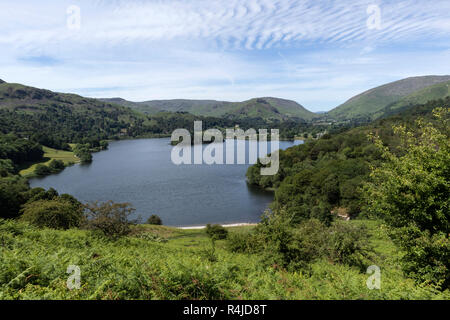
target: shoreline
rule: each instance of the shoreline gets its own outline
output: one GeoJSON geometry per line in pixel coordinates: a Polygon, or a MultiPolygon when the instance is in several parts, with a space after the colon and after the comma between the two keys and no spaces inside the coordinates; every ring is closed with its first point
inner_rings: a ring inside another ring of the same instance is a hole
{"type": "MultiPolygon", "coordinates": [[[[248,226],[255,226],[258,224],[256,223],[233,223],[231,224],[218,224],[221,226],[225,228],[235,227],[248,226]]],[[[190,226],[180,227],[176,227],[174,228],[185,230],[203,229],[206,228],[206,225],[202,225],[200,226],[190,226]]],[[[211,225],[213,225],[212,223],[211,225]]]]}

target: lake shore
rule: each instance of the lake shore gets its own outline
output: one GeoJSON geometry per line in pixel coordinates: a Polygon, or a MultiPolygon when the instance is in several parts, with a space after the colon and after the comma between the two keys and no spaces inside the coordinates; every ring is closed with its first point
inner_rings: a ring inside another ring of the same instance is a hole
{"type": "MultiPolygon", "coordinates": [[[[250,226],[255,226],[258,224],[256,223],[234,223],[232,224],[220,224],[222,227],[227,228],[233,227],[250,226]]],[[[202,229],[206,228],[206,225],[201,225],[203,226],[194,226],[180,227],[176,227],[177,229],[188,230],[198,229],[202,229]]]]}

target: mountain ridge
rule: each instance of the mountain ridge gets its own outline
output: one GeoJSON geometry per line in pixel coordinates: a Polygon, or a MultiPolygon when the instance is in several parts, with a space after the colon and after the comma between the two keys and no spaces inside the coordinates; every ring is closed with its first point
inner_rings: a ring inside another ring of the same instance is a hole
{"type": "Polygon", "coordinates": [[[318,116],[316,114],[308,110],[301,105],[294,101],[280,98],[270,97],[259,97],[239,102],[233,102],[214,100],[199,100],[181,99],[159,100],[152,100],[140,102],[134,102],[119,98],[100,98],[99,100],[106,102],[112,102],[127,106],[144,113],[150,114],[162,111],[180,112],[188,112],[195,115],[233,118],[250,117],[260,117],[264,119],[273,119],[284,120],[298,118],[304,120],[310,120],[318,116]]]}
{"type": "MultiPolygon", "coordinates": [[[[327,112],[325,115],[337,120],[352,119],[363,117],[369,117],[373,119],[377,118],[383,109],[400,101],[404,98],[428,87],[445,82],[450,81],[450,75],[445,75],[439,76],[432,75],[428,76],[424,76],[410,77],[388,83],[372,88],[352,97],[342,104],[327,112]]],[[[442,98],[435,95],[433,98],[442,98]]],[[[424,103],[427,101],[420,101],[424,103]]]]}

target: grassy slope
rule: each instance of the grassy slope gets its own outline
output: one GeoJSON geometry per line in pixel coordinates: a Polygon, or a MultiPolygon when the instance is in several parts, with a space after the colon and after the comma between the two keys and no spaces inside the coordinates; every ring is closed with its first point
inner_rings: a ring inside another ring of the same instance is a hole
{"type": "MultiPolygon", "coordinates": [[[[352,221],[348,223],[364,224],[368,226],[376,252],[373,263],[380,266],[382,274],[381,290],[370,290],[365,286],[368,275],[356,269],[323,261],[314,262],[310,273],[300,272],[291,273],[272,267],[263,267],[257,255],[233,254],[226,250],[224,241],[218,241],[216,245],[217,262],[209,262],[207,251],[210,247],[210,242],[203,230],[182,230],[166,227],[141,225],[137,227],[135,235],[113,242],[80,230],[59,231],[46,229],[39,230],[17,222],[0,221],[0,239],[3,244],[0,248],[0,299],[219,299],[223,298],[236,299],[410,299],[449,298],[448,292],[443,294],[430,289],[415,286],[411,280],[404,278],[396,262],[399,254],[387,237],[384,226],[374,221],[352,221]],[[67,267],[72,264],[81,267],[81,289],[69,291],[65,284],[68,278],[67,267]],[[154,235],[164,238],[167,242],[156,242],[145,236],[154,235]]],[[[250,227],[229,229],[232,232],[246,232],[250,227]]]]}
{"type": "Polygon", "coordinates": [[[38,164],[43,164],[47,165],[53,160],[62,160],[66,166],[72,163],[78,163],[79,159],[75,156],[73,152],[60,150],[55,149],[43,146],[44,154],[44,160],[38,163],[32,163],[24,164],[21,169],[19,173],[22,176],[29,177],[33,175],[35,168],[38,164]]]}
{"type": "MultiPolygon", "coordinates": [[[[337,119],[344,119],[357,118],[363,116],[374,116],[385,107],[398,101],[414,93],[423,94],[418,91],[438,83],[446,82],[450,80],[450,76],[425,76],[423,77],[416,77],[408,78],[390,83],[371,89],[356,96],[350,99],[346,102],[327,113],[327,115],[337,119]]],[[[424,103],[430,99],[427,100],[427,95],[420,99],[420,103],[424,103]]]]}
{"type": "Polygon", "coordinates": [[[450,80],[445,82],[441,83],[427,87],[423,89],[417,91],[403,98],[390,107],[392,109],[398,109],[410,105],[415,105],[424,104],[431,100],[443,99],[450,96],[450,80]]]}

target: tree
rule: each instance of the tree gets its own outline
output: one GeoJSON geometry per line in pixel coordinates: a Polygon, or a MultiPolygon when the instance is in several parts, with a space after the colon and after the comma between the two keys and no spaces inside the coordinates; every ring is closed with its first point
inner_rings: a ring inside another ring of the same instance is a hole
{"type": "Polygon", "coordinates": [[[450,168],[449,109],[437,108],[433,112],[436,119],[435,123],[426,123],[422,120],[417,120],[417,132],[410,131],[403,126],[394,126],[394,131],[400,138],[400,146],[394,151],[384,146],[378,137],[373,137],[375,144],[382,153],[385,162],[380,167],[372,169],[371,180],[365,187],[365,197],[369,214],[381,217],[392,229],[392,236],[394,240],[405,252],[403,259],[403,267],[405,272],[419,281],[430,281],[439,285],[444,288],[450,284],[450,243],[449,239],[450,227],[450,168]]]}
{"type": "Polygon", "coordinates": [[[49,163],[48,167],[54,172],[58,172],[64,169],[65,167],[64,162],[60,160],[54,159],[49,163]]]}
{"type": "Polygon", "coordinates": [[[22,205],[28,201],[29,197],[28,191],[29,193],[30,188],[26,179],[16,176],[12,176],[14,177],[0,178],[0,218],[14,218],[20,216],[20,210],[22,205]]]}
{"type": "Polygon", "coordinates": [[[39,176],[43,176],[48,175],[52,173],[52,170],[47,166],[43,164],[37,164],[35,168],[34,173],[39,176]]]}
{"type": "Polygon", "coordinates": [[[10,159],[0,159],[0,177],[6,177],[15,173],[15,169],[14,164],[10,159]]]}
{"type": "Polygon", "coordinates": [[[216,224],[215,225],[207,224],[206,228],[206,232],[209,237],[213,240],[219,240],[226,239],[228,235],[228,232],[223,226],[216,224]]]}
{"type": "Polygon", "coordinates": [[[45,227],[57,229],[66,229],[79,227],[82,223],[83,217],[82,207],[64,199],[57,198],[53,200],[40,200],[27,203],[23,207],[21,219],[39,227],[45,227]]]}
{"type": "Polygon", "coordinates": [[[147,224],[156,225],[162,225],[162,220],[159,216],[155,215],[152,215],[148,218],[147,223],[147,224]]]}
{"type": "Polygon", "coordinates": [[[114,203],[112,200],[107,202],[101,203],[96,202],[85,205],[87,219],[85,227],[88,229],[101,231],[104,235],[110,238],[118,238],[127,235],[131,232],[131,226],[137,222],[128,219],[129,217],[135,210],[129,203],[114,203]]]}

